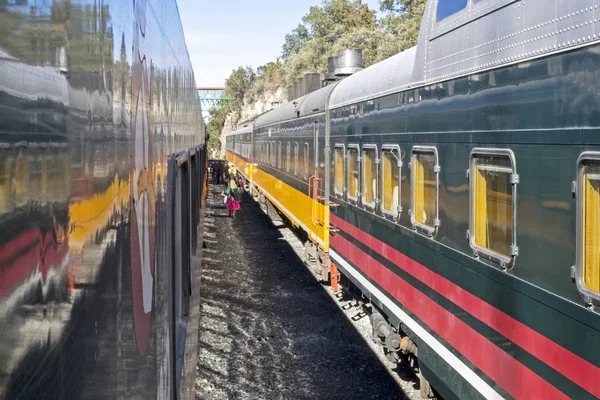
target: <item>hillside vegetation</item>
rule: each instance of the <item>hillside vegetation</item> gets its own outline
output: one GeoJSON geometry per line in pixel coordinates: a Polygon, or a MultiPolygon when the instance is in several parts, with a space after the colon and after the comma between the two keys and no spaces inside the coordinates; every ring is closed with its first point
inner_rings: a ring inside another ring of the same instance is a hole
{"type": "Polygon", "coordinates": [[[340,49],[362,49],[365,67],[367,67],[415,45],[426,0],[380,0],[380,9],[384,16],[380,18],[376,17],[377,11],[371,9],[360,0],[324,0],[321,5],[312,7],[295,29],[284,37],[281,55],[275,60],[255,69],[241,66],[234,70],[226,81],[226,95],[230,100],[211,111],[211,118],[207,127],[209,135],[209,147],[214,155],[221,154],[222,136],[237,124],[269,109],[286,100],[286,88],[307,72],[327,72],[327,58],[336,55],[340,49]]]}

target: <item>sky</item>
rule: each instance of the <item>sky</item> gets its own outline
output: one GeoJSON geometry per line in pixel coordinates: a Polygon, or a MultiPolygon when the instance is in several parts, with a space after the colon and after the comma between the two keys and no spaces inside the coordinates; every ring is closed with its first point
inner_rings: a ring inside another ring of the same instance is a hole
{"type": "MultiPolygon", "coordinates": [[[[311,6],[320,5],[322,0],[177,0],[188,49],[195,74],[197,87],[222,87],[232,70],[242,65],[255,68],[275,59],[280,56],[285,34],[289,33],[300,23],[303,16],[308,13],[311,6]]],[[[378,10],[380,0],[363,0],[371,9],[378,10]]]]}

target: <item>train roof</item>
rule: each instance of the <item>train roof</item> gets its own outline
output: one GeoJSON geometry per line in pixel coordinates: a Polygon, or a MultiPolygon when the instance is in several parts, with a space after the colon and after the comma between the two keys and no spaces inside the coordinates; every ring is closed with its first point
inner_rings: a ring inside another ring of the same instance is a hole
{"type": "Polygon", "coordinates": [[[307,96],[303,96],[290,102],[285,103],[278,107],[260,115],[256,118],[254,126],[256,127],[266,126],[274,123],[292,119],[297,117],[297,109],[307,96]]]}
{"type": "Polygon", "coordinates": [[[383,96],[412,88],[429,85],[498,68],[568,51],[574,48],[600,43],[600,35],[594,18],[598,0],[532,0],[525,2],[517,0],[427,0],[416,46],[365,69],[341,81],[336,85],[331,85],[289,102],[256,118],[255,126],[260,127],[324,111],[330,94],[330,109],[383,96]]]}
{"type": "Polygon", "coordinates": [[[253,124],[251,123],[248,124],[243,126],[226,134],[226,136],[230,136],[242,134],[251,133],[253,129],[253,124]]]}
{"type": "Polygon", "coordinates": [[[300,117],[309,115],[315,113],[324,112],[326,108],[326,103],[328,100],[330,95],[337,85],[337,82],[336,82],[306,95],[304,100],[300,106],[300,117]]]}
{"type": "Polygon", "coordinates": [[[358,72],[339,82],[332,94],[330,104],[331,109],[343,106],[346,104],[354,103],[371,98],[378,97],[410,87],[416,52],[416,47],[414,47],[358,72]]]}
{"type": "Polygon", "coordinates": [[[528,61],[580,47],[598,44],[600,39],[596,17],[598,0],[532,0],[525,2],[517,0],[427,0],[416,46],[344,79],[332,93],[330,108],[335,108],[415,87],[428,85],[528,61]]]}
{"type": "Polygon", "coordinates": [[[255,127],[260,127],[269,125],[275,123],[302,117],[317,113],[324,112],[326,108],[326,104],[332,92],[338,83],[334,83],[299,98],[284,104],[257,117],[255,121],[255,127]]]}

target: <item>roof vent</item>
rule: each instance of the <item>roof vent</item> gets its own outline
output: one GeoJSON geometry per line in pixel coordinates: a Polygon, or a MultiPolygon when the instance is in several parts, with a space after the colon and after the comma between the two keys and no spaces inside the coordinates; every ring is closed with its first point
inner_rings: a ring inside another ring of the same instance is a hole
{"type": "Polygon", "coordinates": [[[306,94],[306,90],[305,81],[304,77],[301,77],[298,81],[298,86],[299,90],[296,94],[298,98],[303,96],[306,94]]]}
{"type": "Polygon", "coordinates": [[[328,71],[326,75],[325,76],[325,81],[335,81],[336,77],[335,78],[335,73],[337,62],[337,57],[332,56],[328,58],[328,71]]]}
{"type": "Polygon", "coordinates": [[[363,69],[364,68],[363,63],[362,50],[341,50],[338,54],[336,62],[335,75],[336,77],[340,77],[342,78],[353,74],[363,69]]]}
{"type": "Polygon", "coordinates": [[[317,73],[308,73],[303,76],[304,82],[304,94],[308,94],[317,90],[320,89],[321,85],[321,74],[317,73]]]}

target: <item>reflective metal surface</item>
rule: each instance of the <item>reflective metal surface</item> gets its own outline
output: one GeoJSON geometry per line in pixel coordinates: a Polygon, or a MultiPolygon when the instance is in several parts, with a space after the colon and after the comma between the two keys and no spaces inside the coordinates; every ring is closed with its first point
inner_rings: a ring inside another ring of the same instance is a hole
{"type": "Polygon", "coordinates": [[[0,399],[167,398],[174,396],[179,379],[173,372],[170,314],[170,275],[166,244],[167,156],[204,143],[200,106],[175,1],[150,1],[0,0],[0,399]]]}

